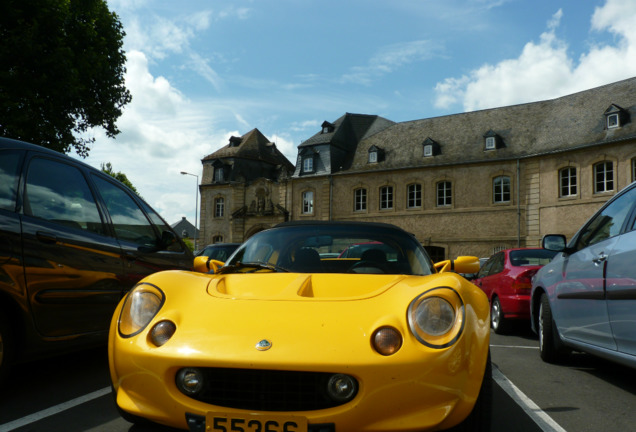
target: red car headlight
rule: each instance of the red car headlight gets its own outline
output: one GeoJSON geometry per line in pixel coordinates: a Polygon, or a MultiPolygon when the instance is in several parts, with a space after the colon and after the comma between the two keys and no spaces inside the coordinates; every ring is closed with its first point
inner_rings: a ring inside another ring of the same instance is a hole
{"type": "Polygon", "coordinates": [[[464,305],[462,299],[454,289],[447,287],[439,287],[428,291],[415,298],[408,307],[407,316],[409,327],[412,333],[420,343],[433,348],[444,348],[453,344],[462,332],[464,324],[464,305]]]}
{"type": "Polygon", "coordinates": [[[156,315],[163,305],[165,298],[164,293],[156,286],[146,283],[141,283],[134,288],[127,296],[122,309],[119,320],[119,332],[122,337],[130,337],[135,335],[142,331],[151,321],[156,315]]]}

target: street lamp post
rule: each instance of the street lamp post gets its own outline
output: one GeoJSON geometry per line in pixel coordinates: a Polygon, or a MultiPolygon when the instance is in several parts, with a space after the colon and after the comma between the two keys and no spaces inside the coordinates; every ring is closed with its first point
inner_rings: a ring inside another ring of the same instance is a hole
{"type": "Polygon", "coordinates": [[[195,226],[194,237],[194,249],[196,252],[197,248],[197,237],[198,205],[198,194],[199,190],[198,175],[192,174],[181,170],[180,174],[183,175],[188,175],[196,177],[196,184],[195,205],[195,221],[194,228],[195,226]]]}

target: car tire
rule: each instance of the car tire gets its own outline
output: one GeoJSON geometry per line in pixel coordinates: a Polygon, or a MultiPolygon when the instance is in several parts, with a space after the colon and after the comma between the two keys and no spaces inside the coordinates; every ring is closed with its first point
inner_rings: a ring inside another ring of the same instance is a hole
{"type": "Polygon", "coordinates": [[[497,296],[493,296],[491,303],[491,327],[496,334],[505,334],[508,330],[508,321],[505,319],[500,300],[497,296]]]}
{"type": "Polygon", "coordinates": [[[13,359],[15,346],[7,317],[4,311],[0,310],[0,384],[5,379],[8,374],[13,359]]]}
{"type": "Polygon", "coordinates": [[[564,360],[568,353],[568,351],[563,345],[558,334],[557,328],[554,322],[548,297],[545,293],[541,295],[539,308],[538,327],[540,355],[545,362],[552,363],[558,363],[564,360]]]}
{"type": "Polygon", "coordinates": [[[492,407],[493,391],[492,368],[490,353],[489,350],[486,365],[479,395],[473,409],[467,418],[460,424],[452,428],[447,430],[447,432],[491,432],[492,407]]]}

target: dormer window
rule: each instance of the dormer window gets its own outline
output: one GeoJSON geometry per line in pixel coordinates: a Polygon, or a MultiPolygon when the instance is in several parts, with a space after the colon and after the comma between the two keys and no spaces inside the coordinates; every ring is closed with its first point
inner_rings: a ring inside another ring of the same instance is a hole
{"type": "Polygon", "coordinates": [[[314,169],[313,164],[313,156],[308,156],[303,159],[303,172],[313,172],[314,169]]]}
{"type": "Polygon", "coordinates": [[[505,147],[503,140],[495,131],[489,130],[484,136],[484,150],[486,151],[495,150],[500,148],[505,147]]]}
{"type": "Polygon", "coordinates": [[[221,167],[215,167],[214,170],[214,181],[217,182],[222,182],[224,179],[224,175],[223,168],[221,167]]]}
{"type": "Polygon", "coordinates": [[[377,163],[383,160],[384,160],[384,150],[374,145],[369,148],[368,153],[368,163],[377,163]]]}
{"type": "Polygon", "coordinates": [[[238,147],[241,143],[242,142],[242,138],[240,137],[231,136],[229,140],[229,147],[238,147]]]}
{"type": "Polygon", "coordinates": [[[213,171],[213,180],[215,183],[224,182],[226,179],[225,165],[220,160],[216,160],[212,163],[213,171]]]}
{"type": "Polygon", "coordinates": [[[627,124],[630,120],[629,112],[617,105],[613,104],[605,110],[604,114],[606,118],[606,129],[610,129],[619,128],[627,124]]]}
{"type": "Polygon", "coordinates": [[[322,125],[321,124],[322,129],[321,133],[324,134],[333,132],[335,130],[335,126],[331,123],[326,121],[324,121],[322,125]]]}
{"type": "Polygon", "coordinates": [[[607,116],[607,129],[617,128],[620,126],[620,122],[619,115],[617,114],[611,114],[607,116]]]}
{"type": "Polygon", "coordinates": [[[430,138],[427,138],[423,143],[423,156],[426,157],[433,157],[441,153],[441,150],[439,144],[430,138]]]}

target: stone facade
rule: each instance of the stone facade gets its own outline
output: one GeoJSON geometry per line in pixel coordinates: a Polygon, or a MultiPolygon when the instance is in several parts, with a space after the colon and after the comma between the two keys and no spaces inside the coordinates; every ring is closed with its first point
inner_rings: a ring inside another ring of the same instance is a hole
{"type": "Polygon", "coordinates": [[[571,237],[584,221],[608,199],[636,178],[636,82],[635,78],[552,100],[399,123],[376,116],[347,113],[333,122],[324,121],[320,131],[299,145],[296,166],[267,177],[223,184],[210,184],[211,174],[206,175],[206,166],[213,158],[204,158],[204,175],[201,190],[207,201],[201,205],[202,234],[208,242],[215,235],[223,237],[224,241],[242,241],[255,232],[285,219],[352,220],[393,223],[414,234],[436,260],[461,255],[486,257],[503,248],[537,246],[545,233],[561,233],[571,237]],[[211,217],[209,205],[215,197],[226,196],[232,200],[231,211],[221,221],[211,217]],[[258,196],[269,197],[272,203],[259,206],[258,196]]]}
{"type": "Polygon", "coordinates": [[[201,198],[201,244],[228,242],[241,242],[258,231],[289,219],[288,207],[291,201],[287,196],[287,184],[294,167],[261,132],[255,129],[240,137],[232,137],[229,144],[204,158],[202,181],[200,186],[201,198]]]}

